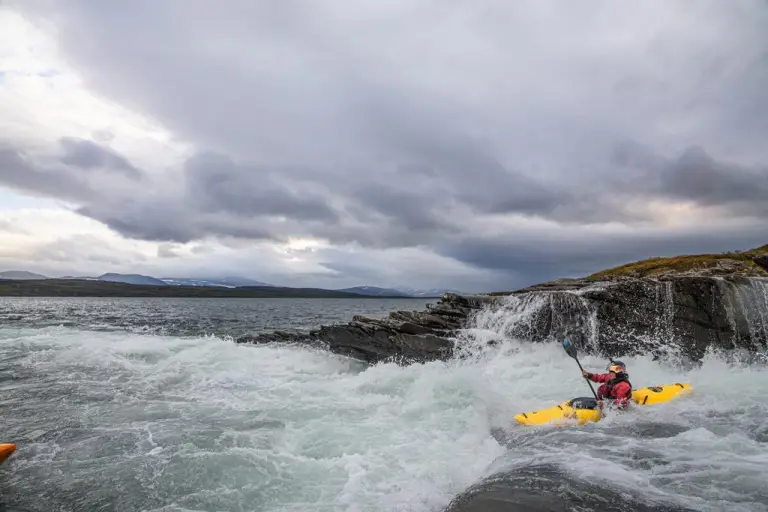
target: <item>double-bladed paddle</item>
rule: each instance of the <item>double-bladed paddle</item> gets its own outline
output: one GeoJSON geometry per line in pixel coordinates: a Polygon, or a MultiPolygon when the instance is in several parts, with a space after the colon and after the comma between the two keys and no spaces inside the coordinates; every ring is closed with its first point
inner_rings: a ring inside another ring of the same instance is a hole
{"type": "MultiPolygon", "coordinates": [[[[576,346],[574,345],[566,338],[563,342],[563,347],[568,355],[574,359],[575,359],[579,367],[582,372],[584,371],[578,359],[578,355],[576,346]]],[[[599,400],[591,383],[588,378],[585,378],[596,400],[600,401],[599,400]]]]}

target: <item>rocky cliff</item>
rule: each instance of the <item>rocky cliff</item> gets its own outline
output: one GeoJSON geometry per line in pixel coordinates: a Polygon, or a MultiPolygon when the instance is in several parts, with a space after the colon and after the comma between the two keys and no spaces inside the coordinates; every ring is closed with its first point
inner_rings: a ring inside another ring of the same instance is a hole
{"type": "MultiPolygon", "coordinates": [[[[696,271],[659,273],[651,277],[606,277],[602,279],[572,279],[560,280],[497,296],[461,296],[448,293],[425,311],[397,311],[382,319],[356,317],[346,325],[324,326],[305,334],[283,331],[240,338],[239,343],[292,342],[312,344],[371,363],[388,360],[406,363],[451,358],[454,354],[456,337],[462,329],[473,326],[474,314],[485,309],[495,310],[504,309],[514,321],[506,322],[498,334],[534,341],[561,341],[566,335],[579,345],[582,351],[597,353],[616,358],[625,355],[651,353],[660,357],[673,352],[692,360],[699,360],[709,347],[724,349],[743,349],[750,352],[763,351],[768,347],[768,277],[759,267],[726,261],[708,268],[696,271]]],[[[762,266],[766,261],[758,257],[754,262],[762,266]]]]}
{"type": "Polygon", "coordinates": [[[729,350],[742,349],[752,352],[765,349],[768,344],[768,277],[669,275],[658,278],[618,278],[607,281],[580,280],[534,287],[511,294],[504,302],[491,307],[505,308],[522,319],[507,326],[505,335],[538,341],[556,341],[568,336],[584,350],[612,357],[649,353],[659,356],[672,352],[693,360],[699,360],[709,347],[729,350]]]}

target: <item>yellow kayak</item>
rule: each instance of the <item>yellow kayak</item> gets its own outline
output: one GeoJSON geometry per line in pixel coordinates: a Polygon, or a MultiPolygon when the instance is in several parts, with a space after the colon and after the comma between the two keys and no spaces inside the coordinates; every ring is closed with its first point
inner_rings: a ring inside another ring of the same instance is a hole
{"type": "Polygon", "coordinates": [[[691,384],[674,383],[676,384],[670,384],[658,386],[651,386],[632,390],[632,401],[639,405],[650,405],[658,403],[666,402],[681,394],[687,394],[693,391],[691,384]]]}
{"type": "MultiPolygon", "coordinates": [[[[523,425],[561,425],[574,424],[582,425],[588,422],[598,422],[602,416],[602,412],[598,407],[594,397],[579,397],[548,408],[530,412],[519,413],[513,417],[517,422],[523,425]]],[[[682,394],[690,393],[693,389],[690,384],[676,383],[657,386],[651,386],[632,390],[632,401],[638,405],[650,405],[668,401],[682,394]]]]}
{"type": "Polygon", "coordinates": [[[4,444],[0,443],[0,464],[2,464],[9,456],[15,452],[16,448],[16,444],[8,443],[4,444]]]}

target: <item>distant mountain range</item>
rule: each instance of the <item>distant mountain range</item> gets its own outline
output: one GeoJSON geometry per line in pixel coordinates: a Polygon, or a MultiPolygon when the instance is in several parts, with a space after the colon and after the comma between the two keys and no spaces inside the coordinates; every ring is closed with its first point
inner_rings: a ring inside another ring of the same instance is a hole
{"type": "MultiPolygon", "coordinates": [[[[81,276],[67,276],[59,278],[51,278],[43,275],[25,271],[12,270],[10,271],[0,272],[0,280],[47,280],[52,279],[71,280],[99,281],[139,285],[159,286],[208,287],[228,288],[233,289],[246,287],[251,288],[272,288],[276,290],[299,290],[303,288],[280,287],[268,283],[246,278],[232,276],[203,278],[188,278],[166,277],[157,278],[139,274],[106,273],[97,277],[81,276]]],[[[462,293],[456,290],[440,289],[421,290],[407,287],[385,288],[370,286],[358,286],[350,288],[327,290],[313,288],[312,290],[339,292],[376,297],[392,297],[425,298],[440,297],[446,292],[462,293]]]]}
{"type": "Polygon", "coordinates": [[[43,275],[25,271],[7,271],[5,272],[0,272],[0,279],[21,280],[32,280],[47,279],[49,278],[43,275]]]}

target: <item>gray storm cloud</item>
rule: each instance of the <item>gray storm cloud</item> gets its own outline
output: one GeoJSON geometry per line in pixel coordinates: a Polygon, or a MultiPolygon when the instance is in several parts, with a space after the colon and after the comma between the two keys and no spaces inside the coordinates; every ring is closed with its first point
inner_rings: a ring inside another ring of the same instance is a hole
{"type": "Polygon", "coordinates": [[[140,179],[141,175],[139,171],[124,157],[92,141],[70,137],[64,137],[59,141],[64,152],[60,159],[61,163],[84,170],[97,169],[110,169],[124,173],[128,177],[135,179],[140,179]]]}
{"type": "Polygon", "coordinates": [[[72,137],[64,137],[59,140],[58,152],[43,155],[38,149],[21,146],[9,140],[0,140],[0,182],[13,188],[68,200],[87,202],[116,196],[128,180],[128,188],[136,185],[142,178],[140,171],[131,165],[128,160],[109,149],[91,141],[72,137]]]}
{"type": "MultiPolygon", "coordinates": [[[[754,1],[734,3],[657,1],[628,4],[594,1],[574,3],[552,1],[457,3],[430,1],[357,4],[339,0],[312,4],[190,0],[183,2],[69,2],[66,8],[51,2],[10,3],[31,19],[53,21],[62,52],[93,89],[119,102],[141,108],[200,150],[182,168],[183,183],[173,190],[152,183],[153,169],[138,169],[127,158],[96,142],[62,138],[62,158],[54,165],[26,161],[12,144],[0,151],[0,179],[6,184],[50,195],[64,194],[82,205],[79,211],[130,237],[181,243],[213,235],[278,240],[291,236],[320,236],[336,244],[354,242],[373,249],[422,245],[478,267],[540,275],[562,275],[563,262],[578,260],[578,272],[624,256],[634,260],[643,247],[684,252],[698,247],[701,233],[657,232],[651,240],[630,234],[591,240],[609,252],[603,259],[583,247],[593,235],[583,226],[612,222],[648,227],[649,213],[628,206],[659,199],[719,208],[721,217],[752,218],[758,227],[768,211],[768,95],[768,3],[754,1]],[[547,219],[569,226],[582,235],[543,242],[519,236],[513,224],[504,240],[482,234],[483,217],[512,214],[547,219]],[[105,185],[107,176],[124,180],[119,188],[105,185]]],[[[764,243],[759,228],[736,233],[712,233],[712,250],[764,243]]]]}

